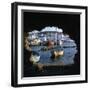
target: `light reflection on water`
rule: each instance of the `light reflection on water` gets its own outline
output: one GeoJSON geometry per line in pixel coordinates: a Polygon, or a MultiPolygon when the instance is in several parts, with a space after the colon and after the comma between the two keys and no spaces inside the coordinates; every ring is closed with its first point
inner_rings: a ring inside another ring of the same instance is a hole
{"type": "Polygon", "coordinates": [[[51,57],[51,51],[56,50],[61,50],[60,46],[59,48],[58,46],[57,48],[46,51],[43,51],[41,50],[42,46],[32,46],[33,51],[35,51],[39,53],[40,57],[40,61],[37,63],[41,63],[46,65],[47,64],[52,64],[50,65],[55,64],[60,64],[60,63],[64,65],[67,65],[74,64],[74,61],[75,55],[77,52],[77,48],[75,47],[71,47],[63,48],[64,52],[64,55],[60,57],[53,59],[51,57]]]}

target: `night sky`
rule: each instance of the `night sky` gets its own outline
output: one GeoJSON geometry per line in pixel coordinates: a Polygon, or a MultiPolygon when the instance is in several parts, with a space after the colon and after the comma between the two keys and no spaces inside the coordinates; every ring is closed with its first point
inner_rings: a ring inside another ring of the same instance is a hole
{"type": "Polygon", "coordinates": [[[26,32],[34,30],[34,29],[39,30],[40,30],[47,26],[56,26],[63,29],[64,33],[65,33],[69,34],[72,38],[77,39],[75,40],[79,39],[80,33],[80,15],[78,14],[57,14],[43,13],[28,12],[24,12],[24,31],[26,32]]]}
{"type": "MultiPolygon", "coordinates": [[[[46,13],[32,12],[23,12],[23,24],[24,32],[27,32],[35,30],[40,30],[47,26],[55,26],[59,28],[62,28],[64,33],[69,34],[70,37],[74,40],[75,40],[75,41],[77,45],[78,51],[77,59],[78,63],[80,59],[80,49],[79,51],[80,47],[80,15],[78,14],[65,14],[55,13],[57,14],[53,13],[46,13]]],[[[77,67],[79,67],[78,69],[80,69],[79,64],[78,65],[77,67]]],[[[77,74],[77,70],[76,68],[76,72],[77,74]]],[[[78,73],[80,73],[79,70],[78,73]]]]}

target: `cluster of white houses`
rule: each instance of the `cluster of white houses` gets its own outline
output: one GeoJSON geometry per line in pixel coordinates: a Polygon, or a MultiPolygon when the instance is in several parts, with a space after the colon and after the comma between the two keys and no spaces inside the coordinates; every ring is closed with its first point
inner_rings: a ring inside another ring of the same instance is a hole
{"type": "Polygon", "coordinates": [[[37,31],[39,30],[33,30],[32,32],[28,32],[29,36],[28,35],[28,40],[30,40],[31,44],[34,45],[34,44],[39,45],[37,44],[45,42],[49,41],[47,40],[52,41],[56,43],[59,43],[61,45],[63,41],[74,42],[74,41],[70,39],[69,35],[65,35],[63,34],[63,30],[57,27],[51,26],[53,27],[47,26],[49,27],[46,27],[40,31],[41,30],[37,31]]]}

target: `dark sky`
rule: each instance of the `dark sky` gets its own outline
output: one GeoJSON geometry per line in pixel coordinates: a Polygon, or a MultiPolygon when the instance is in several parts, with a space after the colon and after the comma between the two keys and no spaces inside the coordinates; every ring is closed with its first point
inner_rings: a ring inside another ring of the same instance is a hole
{"type": "Polygon", "coordinates": [[[23,24],[24,28],[24,32],[33,31],[31,30],[37,29],[35,30],[40,30],[47,26],[56,26],[63,29],[63,32],[70,35],[71,38],[75,40],[78,45],[80,41],[80,15],[78,14],[62,14],[58,13],[60,14],[56,13],[57,14],[53,13],[46,13],[32,12],[24,12],[24,23],[23,21],[24,25],[23,24]]]}

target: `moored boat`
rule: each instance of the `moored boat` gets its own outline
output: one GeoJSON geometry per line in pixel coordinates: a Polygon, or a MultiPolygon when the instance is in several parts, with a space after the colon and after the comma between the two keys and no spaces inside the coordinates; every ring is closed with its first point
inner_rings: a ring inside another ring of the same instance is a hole
{"type": "Polygon", "coordinates": [[[38,62],[39,62],[40,58],[40,57],[39,53],[38,53],[34,51],[32,51],[31,53],[30,60],[29,58],[30,62],[32,62],[34,64],[38,62]]]}

